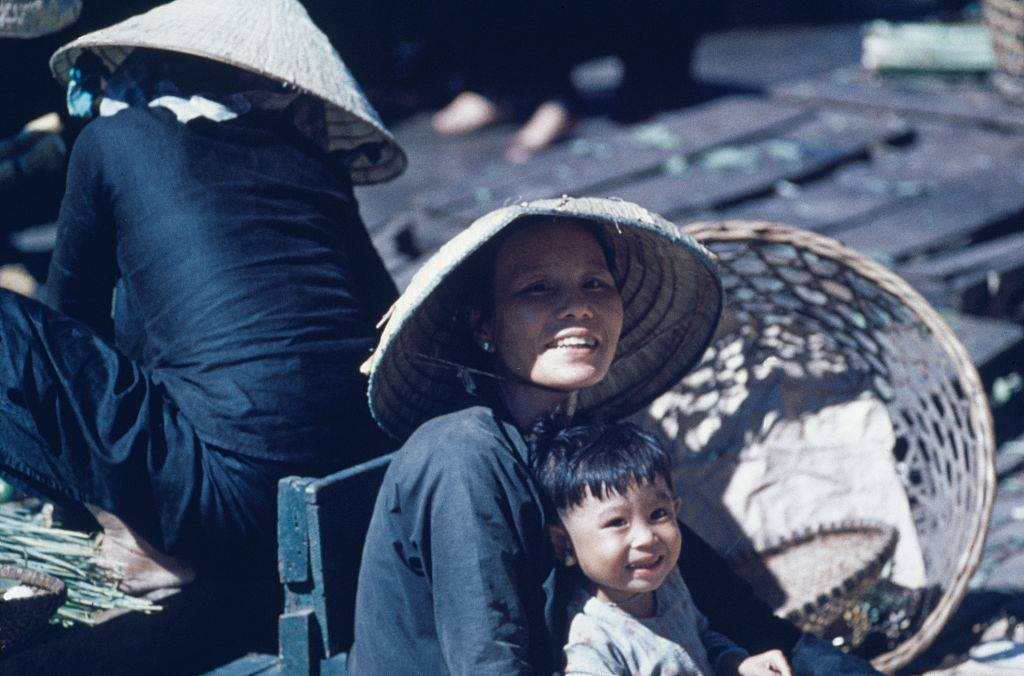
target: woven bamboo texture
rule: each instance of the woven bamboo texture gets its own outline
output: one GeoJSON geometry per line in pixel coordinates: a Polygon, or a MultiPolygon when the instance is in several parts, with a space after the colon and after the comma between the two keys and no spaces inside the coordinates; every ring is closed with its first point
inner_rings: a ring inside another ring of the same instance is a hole
{"type": "Polygon", "coordinates": [[[756,554],[734,562],[737,572],[758,588],[773,587],[781,582],[787,585],[773,606],[778,606],[777,613],[809,632],[821,635],[851,610],[864,593],[876,583],[895,551],[898,533],[894,527],[882,523],[853,521],[819,526],[787,537],[767,545],[756,554]]]}
{"type": "Polygon", "coordinates": [[[983,0],[984,16],[990,32],[994,51],[999,68],[1002,72],[993,77],[996,85],[1013,100],[1024,104],[1024,0],[983,0]]]}
{"type": "Polygon", "coordinates": [[[1018,76],[1024,76],[1024,0],[985,0],[983,4],[984,13],[992,36],[993,45],[998,63],[1005,72],[1018,76]]]}
{"type": "Polygon", "coordinates": [[[808,374],[827,377],[859,372],[887,411],[895,433],[894,462],[909,505],[928,585],[894,601],[901,631],[872,662],[884,672],[900,668],[929,645],[957,607],[980,560],[993,504],[995,485],[993,424],[981,381],[962,344],[932,307],[900,277],[838,242],[782,224],[736,221],[694,224],[684,229],[718,256],[728,300],[726,320],[697,370],[676,386],[685,389],[700,420],[713,423],[736,412],[735,395],[746,392],[744,384],[765,369],[782,369],[788,378],[808,374]]]}
{"type": "Polygon", "coordinates": [[[28,586],[44,590],[44,593],[21,599],[0,601],[0,652],[29,638],[45,626],[49,619],[66,599],[67,593],[66,585],[57,578],[43,573],[12,565],[0,565],[0,578],[15,579],[28,586]]]}

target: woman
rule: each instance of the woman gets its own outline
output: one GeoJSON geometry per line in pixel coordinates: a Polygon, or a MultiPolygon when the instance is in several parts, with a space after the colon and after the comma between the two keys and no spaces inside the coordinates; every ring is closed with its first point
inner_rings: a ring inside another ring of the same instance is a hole
{"type": "Polygon", "coordinates": [[[55,74],[68,85],[69,108],[93,118],[73,147],[46,296],[51,307],[0,290],[0,474],[62,503],[90,503],[105,533],[103,554],[126,570],[123,587],[132,592],[188,583],[194,572],[231,582],[250,575],[266,585],[266,598],[276,599],[276,481],[285,475],[321,475],[390,449],[366,410],[359,365],[376,339],[374,320],[398,295],[361,221],[352,185],[384,180],[401,172],[406,158],[366,102],[328,42],[295,0],[234,1],[179,0],[83,37],[59,50],[51,60],[55,74]]]}
{"type": "MultiPolygon", "coordinates": [[[[454,239],[423,267],[391,313],[380,344],[370,361],[370,407],[380,426],[398,438],[408,438],[389,468],[379,494],[364,551],[357,598],[355,641],[348,665],[353,674],[436,673],[550,673],[559,667],[561,590],[546,539],[546,518],[538,489],[530,477],[528,439],[535,422],[554,413],[614,419],[637,410],[685,373],[700,357],[716,327],[722,305],[721,289],[710,254],[663,219],[631,204],[616,200],[563,198],[522,204],[490,213],[454,239]]],[[[740,616],[743,631],[733,633],[747,648],[791,647],[799,632],[774,619],[739,580],[713,582],[713,586],[734,592],[704,610],[713,623],[724,614],[740,616]]],[[[723,566],[692,533],[686,533],[688,551],[724,576],[723,566]]]]}

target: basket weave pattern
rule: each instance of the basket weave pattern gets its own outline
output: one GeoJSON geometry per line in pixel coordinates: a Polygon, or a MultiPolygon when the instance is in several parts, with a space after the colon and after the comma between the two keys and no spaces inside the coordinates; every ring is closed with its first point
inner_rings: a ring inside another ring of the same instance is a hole
{"type": "Polygon", "coordinates": [[[1000,68],[1010,75],[1024,78],[1024,0],[985,0],[983,4],[985,18],[990,30],[994,50],[1000,68]]]}
{"type": "MultiPolygon", "coordinates": [[[[958,605],[980,559],[994,497],[994,441],[992,422],[981,382],[961,343],[925,300],[892,272],[830,239],[779,224],[751,222],[693,224],[685,230],[718,256],[730,308],[719,333],[698,367],[678,385],[680,438],[684,438],[686,421],[700,420],[696,427],[717,428],[739,408],[748,393],[747,382],[778,368],[788,377],[837,377],[852,372],[869,373],[872,393],[886,407],[897,438],[893,452],[899,478],[908,499],[929,587],[937,592],[906,596],[921,607],[900,609],[913,620],[873,664],[884,671],[897,669],[927,647],[958,605]]],[[[683,447],[700,459],[700,445],[687,443],[683,447]]],[[[672,411],[661,423],[672,425],[672,411]]]]}
{"type": "Polygon", "coordinates": [[[781,590],[779,599],[768,599],[776,608],[776,612],[808,632],[822,634],[856,604],[857,599],[875,583],[894,553],[898,536],[896,528],[880,523],[852,521],[818,526],[769,544],[759,551],[733,562],[736,570],[756,588],[773,587],[781,582],[789,586],[781,590]],[[764,575],[771,576],[768,580],[759,580],[764,575]]]}
{"type": "Polygon", "coordinates": [[[5,650],[29,638],[45,626],[50,618],[65,601],[67,596],[67,586],[58,579],[49,575],[17,566],[7,565],[0,565],[0,578],[16,579],[29,586],[44,590],[44,593],[17,600],[0,601],[0,653],[5,650]]]}

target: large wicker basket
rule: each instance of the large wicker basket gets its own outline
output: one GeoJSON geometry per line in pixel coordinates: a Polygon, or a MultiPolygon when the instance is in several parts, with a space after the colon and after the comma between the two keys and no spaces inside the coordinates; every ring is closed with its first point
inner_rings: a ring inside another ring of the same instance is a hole
{"type": "Polygon", "coordinates": [[[1000,72],[994,76],[995,83],[1008,97],[1020,103],[1024,103],[1024,0],[984,0],[983,5],[984,14],[992,39],[993,47],[1000,72]]]}
{"type": "MultiPolygon", "coordinates": [[[[752,401],[743,402],[752,382],[770,372],[773,378],[794,381],[802,388],[807,372],[814,372],[817,382],[856,376],[864,386],[857,403],[868,397],[887,423],[893,448],[872,448],[891,468],[891,485],[907,514],[901,543],[914,542],[922,582],[915,587],[898,587],[907,594],[876,594],[888,607],[868,609],[873,622],[898,617],[873,665],[886,672],[899,668],[928,646],[959,604],[980,559],[994,499],[994,439],[991,416],[980,379],[962,344],[923,298],[894,273],[832,240],[784,225],[758,222],[697,223],[685,229],[718,256],[729,301],[722,327],[699,367],[662,398],[672,401],[671,411],[655,402],[647,421],[662,432],[674,428],[677,453],[688,453],[689,468],[720,467],[728,460],[706,446],[683,441],[683,431],[695,428],[727,430],[730,421],[744,427],[752,401]]],[[[720,436],[740,448],[745,441],[741,429],[720,436]]],[[[748,533],[751,549],[758,549],[756,533],[748,533]]],[[[828,567],[827,552],[822,550],[822,568],[828,567]]],[[[853,447],[853,461],[862,452],[853,447]]],[[[842,475],[829,481],[846,481],[842,475]]]]}
{"type": "Polygon", "coordinates": [[[26,585],[43,591],[30,597],[14,600],[0,601],[0,652],[28,639],[44,627],[50,618],[65,601],[67,596],[67,589],[65,583],[50,575],[17,566],[0,564],[0,578],[17,580],[26,585]]]}

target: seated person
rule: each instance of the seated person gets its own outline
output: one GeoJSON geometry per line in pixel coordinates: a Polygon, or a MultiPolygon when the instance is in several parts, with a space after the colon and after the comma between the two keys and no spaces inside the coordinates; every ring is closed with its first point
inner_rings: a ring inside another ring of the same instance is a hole
{"type": "Polygon", "coordinates": [[[565,648],[566,674],[741,674],[745,676],[790,675],[790,668],[781,650],[771,650],[752,656],[725,636],[712,629],[706,617],[697,609],[677,567],[683,540],[676,518],[680,503],[672,488],[670,455],[655,439],[629,423],[569,427],[541,442],[535,458],[537,477],[561,522],[548,527],[557,557],[568,567],[579,568],[568,610],[569,634],[565,648]]]}
{"type": "Polygon", "coordinates": [[[53,55],[53,70],[68,86],[69,107],[78,114],[98,116],[87,124],[72,149],[55,250],[43,296],[50,307],[0,289],[0,473],[21,488],[73,508],[89,505],[104,530],[103,556],[126,572],[121,586],[132,593],[185,584],[196,574],[233,584],[249,576],[271,586],[261,596],[276,600],[276,484],[282,476],[320,476],[388,451],[391,446],[370,418],[358,365],[376,340],[375,321],[398,294],[361,220],[352,184],[386,180],[404,168],[404,155],[381,125],[326,39],[296,1],[254,2],[243,20],[239,4],[177,1],[76,40],[53,55]]]}

